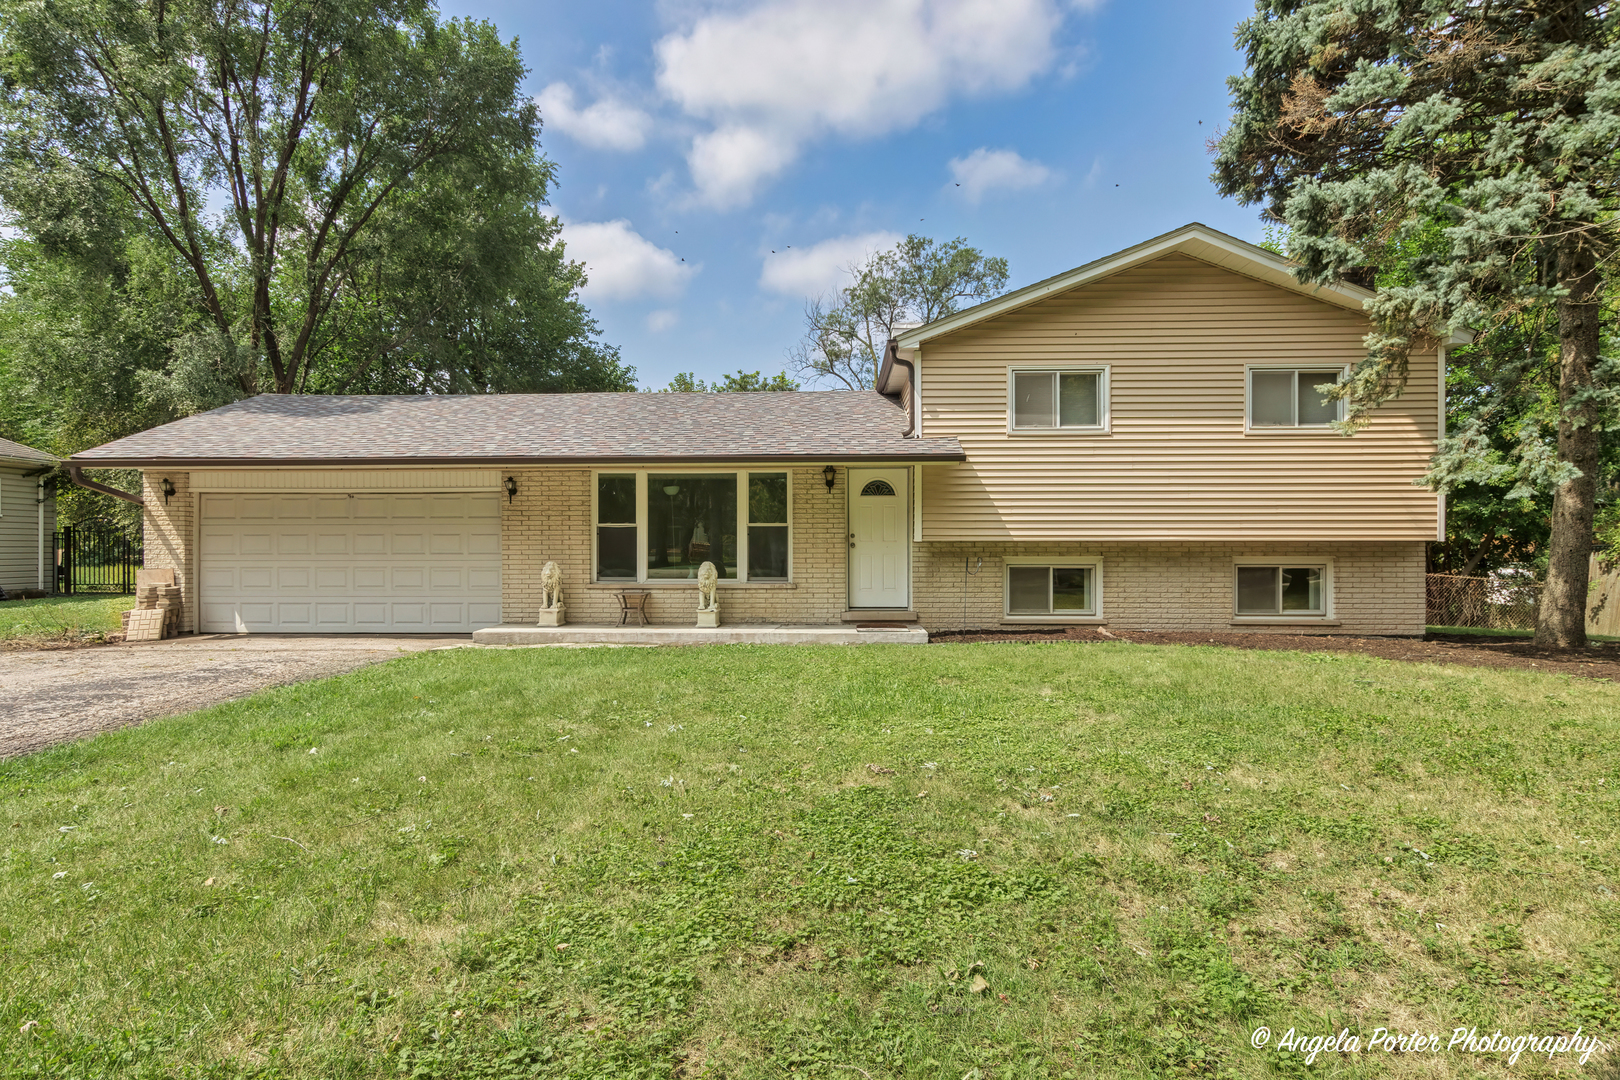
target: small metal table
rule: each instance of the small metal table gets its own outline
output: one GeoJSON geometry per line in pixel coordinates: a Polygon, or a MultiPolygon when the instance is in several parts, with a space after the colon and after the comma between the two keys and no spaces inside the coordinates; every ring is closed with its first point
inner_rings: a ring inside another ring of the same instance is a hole
{"type": "Polygon", "coordinates": [[[650,595],[651,590],[621,590],[614,593],[618,599],[621,611],[620,625],[626,625],[632,613],[638,618],[638,625],[646,626],[648,621],[645,609],[646,603],[650,595]]]}

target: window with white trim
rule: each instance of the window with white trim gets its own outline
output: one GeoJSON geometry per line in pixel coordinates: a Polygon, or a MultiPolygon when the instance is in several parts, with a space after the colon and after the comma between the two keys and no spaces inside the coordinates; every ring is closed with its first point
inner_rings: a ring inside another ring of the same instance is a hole
{"type": "Polygon", "coordinates": [[[1096,615],[1098,579],[1095,563],[1040,563],[1009,560],[1005,568],[1005,614],[1010,617],[1079,617],[1096,615]]]}
{"type": "Polygon", "coordinates": [[[789,472],[650,471],[598,472],[595,495],[595,581],[636,583],[695,579],[703,562],[712,562],[723,581],[788,581],[790,573],[791,532],[789,472]]]}
{"type": "Polygon", "coordinates": [[[1329,580],[1327,565],[1304,562],[1290,562],[1278,564],[1240,564],[1235,567],[1235,613],[1240,616],[1326,616],[1329,580]]]}
{"type": "Polygon", "coordinates": [[[1343,367],[1249,367],[1248,372],[1248,426],[1252,429],[1324,428],[1342,418],[1342,401],[1324,398],[1319,386],[1338,383],[1346,372],[1343,367]]]}
{"type": "Polygon", "coordinates": [[[1065,369],[1009,369],[1009,429],[1016,432],[1069,431],[1103,431],[1107,424],[1107,373],[1104,367],[1065,369]]]}

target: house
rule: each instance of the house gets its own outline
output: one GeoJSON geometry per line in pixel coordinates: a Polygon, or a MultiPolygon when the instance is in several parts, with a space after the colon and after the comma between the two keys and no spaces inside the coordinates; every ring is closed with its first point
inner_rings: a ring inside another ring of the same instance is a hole
{"type": "Polygon", "coordinates": [[[1340,409],[1318,392],[1364,355],[1363,288],[1302,286],[1278,255],[1195,224],[896,337],[871,392],[400,397],[259,396],[74,455],[70,467],[143,469],[148,564],[174,567],[186,591],[185,625],[202,631],[451,632],[536,621],[543,563],[560,564],[572,624],[615,623],[625,589],[647,590],[652,622],[692,626],[697,566],[716,564],[725,623],[920,622],[925,628],[1098,625],[1162,630],[1422,634],[1426,542],[1443,535],[1443,499],[1417,486],[1443,426],[1444,343],[1412,359],[1408,389],[1351,439],[1330,428],[1340,409]]]}
{"type": "Polygon", "coordinates": [[[54,584],[53,545],[56,523],[55,499],[44,478],[57,467],[57,459],[51,455],[16,442],[0,439],[0,593],[13,598],[25,592],[48,592],[54,584]]]}

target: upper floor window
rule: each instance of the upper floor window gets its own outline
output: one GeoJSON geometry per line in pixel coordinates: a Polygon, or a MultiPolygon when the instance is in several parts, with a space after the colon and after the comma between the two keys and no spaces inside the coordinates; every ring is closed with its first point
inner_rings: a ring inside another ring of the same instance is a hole
{"type": "Polygon", "coordinates": [[[1092,367],[1065,369],[1010,369],[1009,374],[1009,431],[1022,432],[1061,431],[1078,432],[1107,430],[1107,368],[1092,367]]]}
{"type": "Polygon", "coordinates": [[[1249,371],[1248,426],[1253,429],[1300,428],[1324,428],[1342,418],[1341,402],[1324,398],[1317,386],[1336,383],[1343,377],[1344,368],[1297,368],[1251,367],[1249,371]]]}

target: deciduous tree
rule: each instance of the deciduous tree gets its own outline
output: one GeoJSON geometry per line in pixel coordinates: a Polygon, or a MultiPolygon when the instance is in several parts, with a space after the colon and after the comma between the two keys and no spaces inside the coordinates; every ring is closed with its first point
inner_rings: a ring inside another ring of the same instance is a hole
{"type": "Polygon", "coordinates": [[[900,325],[931,322],[959,310],[965,303],[986,300],[999,294],[1007,287],[1008,267],[1005,258],[988,257],[961,238],[942,243],[913,234],[890,250],[871,254],[863,264],[847,268],[849,283],[829,297],[816,298],[806,307],[806,336],[789,354],[790,367],[804,382],[836,384],[848,389],[871,389],[886,343],[900,325]]]}

